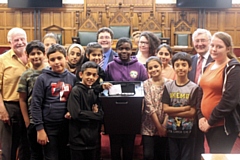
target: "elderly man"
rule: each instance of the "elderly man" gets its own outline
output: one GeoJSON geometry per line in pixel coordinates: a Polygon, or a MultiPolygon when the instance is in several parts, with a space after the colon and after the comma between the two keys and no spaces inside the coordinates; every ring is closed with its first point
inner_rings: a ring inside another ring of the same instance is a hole
{"type": "Polygon", "coordinates": [[[8,32],[7,39],[10,44],[11,49],[0,56],[0,127],[1,135],[2,157],[3,160],[16,160],[16,153],[19,146],[19,154],[18,159],[28,159],[29,153],[26,141],[26,130],[20,109],[19,104],[19,96],[17,91],[19,78],[26,69],[27,59],[25,52],[25,48],[27,44],[27,38],[26,33],[23,29],[19,28],[13,28],[8,32]]]}
{"type": "MultiPolygon", "coordinates": [[[[198,84],[199,84],[200,79],[203,72],[203,68],[210,62],[212,61],[212,59],[210,55],[209,50],[211,38],[211,34],[208,30],[199,28],[194,32],[192,37],[194,49],[196,50],[197,54],[193,56],[192,57],[192,70],[190,71],[188,76],[190,80],[198,84]]],[[[193,129],[196,138],[195,141],[194,152],[193,159],[196,160],[201,160],[201,154],[204,153],[204,136],[203,132],[200,131],[198,125],[198,119],[196,116],[195,120],[196,124],[194,130],[193,129]]]]}

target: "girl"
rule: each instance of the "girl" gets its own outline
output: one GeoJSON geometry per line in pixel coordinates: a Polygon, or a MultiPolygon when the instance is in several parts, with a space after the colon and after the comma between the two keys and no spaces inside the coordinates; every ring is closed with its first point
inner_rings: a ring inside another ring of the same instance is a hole
{"type": "Polygon", "coordinates": [[[79,65],[79,61],[80,63],[82,58],[83,60],[85,51],[84,49],[81,45],[77,44],[72,44],[68,47],[67,52],[67,62],[66,67],[71,73],[75,74],[76,72],[76,67],[78,63],[79,65]]]}
{"type": "Polygon", "coordinates": [[[165,83],[170,80],[163,77],[162,74],[162,64],[160,58],[153,56],[147,59],[146,65],[147,71],[151,78],[143,82],[145,96],[144,101],[145,99],[145,104],[143,113],[142,122],[142,131],[143,153],[144,159],[147,160],[159,159],[164,160],[168,157],[166,150],[167,146],[166,127],[166,123],[167,117],[163,110],[161,99],[163,92],[165,83]]]}
{"type": "Polygon", "coordinates": [[[202,98],[200,106],[200,113],[198,114],[199,122],[199,129],[205,132],[206,138],[210,148],[210,153],[230,153],[240,130],[240,114],[239,104],[240,86],[239,80],[240,74],[240,65],[236,57],[233,52],[232,37],[228,34],[224,32],[216,32],[213,36],[211,40],[210,47],[210,55],[214,61],[208,65],[200,80],[199,84],[203,91],[202,98]]]}
{"type": "Polygon", "coordinates": [[[47,33],[43,38],[43,40],[42,40],[44,44],[45,48],[45,49],[46,55],[49,48],[52,44],[57,44],[58,43],[58,39],[56,35],[53,33],[47,33]]]}
{"type": "MultiPolygon", "coordinates": [[[[80,71],[82,64],[83,64],[88,61],[92,61],[99,65],[100,65],[101,61],[102,63],[103,55],[103,50],[101,45],[96,42],[90,42],[86,47],[86,51],[84,56],[81,60],[77,65],[77,71],[76,75],[78,80],[80,80],[80,76],[79,78],[78,74],[80,71]]],[[[104,81],[105,79],[105,74],[102,68],[99,66],[98,71],[99,77],[97,81],[95,82],[93,86],[96,84],[98,84],[104,81]]]]}
{"type": "Polygon", "coordinates": [[[138,48],[139,49],[136,55],[137,58],[139,62],[145,65],[146,61],[150,56],[154,56],[157,48],[159,46],[160,42],[159,38],[155,36],[152,32],[142,32],[139,39],[138,48]]]}
{"type": "MultiPolygon", "coordinates": [[[[128,38],[120,38],[117,43],[116,46],[116,50],[119,56],[114,58],[114,61],[110,62],[107,67],[105,71],[106,75],[106,80],[109,81],[143,81],[147,79],[148,77],[145,67],[140,63],[138,61],[135,57],[131,57],[132,51],[132,43],[130,39],[128,38]]],[[[111,151],[111,159],[113,160],[117,160],[122,159],[121,156],[121,150],[122,148],[122,153],[123,159],[133,159],[134,143],[135,138],[135,134],[109,134],[111,151]]]]}
{"type": "Polygon", "coordinates": [[[171,49],[169,45],[165,44],[160,45],[157,49],[156,54],[160,59],[162,63],[162,76],[168,79],[176,80],[174,79],[176,79],[176,75],[174,70],[170,64],[171,60],[173,54],[171,49]]]}
{"type": "Polygon", "coordinates": [[[42,41],[45,47],[45,57],[44,62],[45,66],[49,66],[48,61],[48,59],[46,55],[47,55],[48,50],[52,44],[56,44],[58,43],[58,39],[56,35],[53,33],[47,33],[43,38],[43,39],[42,41]]]}

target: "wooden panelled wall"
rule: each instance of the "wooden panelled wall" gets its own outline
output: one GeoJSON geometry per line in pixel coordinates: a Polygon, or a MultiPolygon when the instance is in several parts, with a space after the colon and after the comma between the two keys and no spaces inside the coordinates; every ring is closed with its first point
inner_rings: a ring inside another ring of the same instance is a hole
{"type": "MultiPolygon", "coordinates": [[[[62,8],[40,9],[41,24],[38,28],[42,33],[38,36],[40,40],[46,32],[43,29],[52,25],[57,25],[64,29],[65,44],[71,44],[71,36],[76,36],[78,29],[89,13],[93,17],[100,27],[107,26],[109,21],[107,17],[112,17],[119,9],[119,0],[104,0],[100,1],[96,0],[85,0],[85,4],[65,4],[62,8]]],[[[155,0],[121,0],[122,6],[121,10],[128,16],[132,16],[133,30],[138,30],[139,26],[139,22],[143,22],[149,18],[151,10],[154,17],[160,24],[162,21],[162,14],[164,17],[165,33],[165,37],[170,37],[170,24],[171,20],[178,21],[180,18],[180,14],[183,10],[186,14],[186,19],[190,22],[194,17],[196,25],[194,26],[198,26],[198,21],[200,17],[198,9],[188,9],[176,8],[175,4],[155,4],[155,0]]],[[[233,7],[229,9],[207,9],[205,13],[205,28],[209,30],[213,33],[217,31],[224,31],[232,35],[235,47],[240,49],[240,4],[233,4],[233,7]]],[[[28,41],[33,40],[34,38],[34,9],[13,9],[7,8],[7,4],[0,4],[0,46],[8,46],[6,35],[8,31],[13,27],[20,27],[27,31],[28,41]]]]}

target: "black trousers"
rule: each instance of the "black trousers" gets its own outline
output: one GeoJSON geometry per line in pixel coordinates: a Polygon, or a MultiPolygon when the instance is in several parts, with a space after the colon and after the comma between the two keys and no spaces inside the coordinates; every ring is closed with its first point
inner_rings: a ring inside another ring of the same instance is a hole
{"type": "Polygon", "coordinates": [[[35,126],[34,128],[34,124],[30,124],[27,129],[27,134],[30,147],[31,155],[31,160],[43,160],[43,154],[42,145],[40,145],[37,141],[37,132],[35,126]]]}
{"type": "Polygon", "coordinates": [[[167,160],[169,159],[168,144],[168,139],[167,137],[153,136],[148,136],[144,135],[142,136],[143,148],[143,154],[144,160],[167,160]]]}
{"type": "Polygon", "coordinates": [[[133,134],[109,134],[110,141],[111,155],[111,160],[122,160],[120,159],[127,160],[132,160],[133,158],[134,147],[135,137],[137,135],[133,134]],[[121,150],[122,152],[122,159],[121,156],[121,150]]]}
{"type": "Polygon", "coordinates": [[[235,142],[237,138],[238,132],[235,132],[228,135],[225,134],[224,127],[222,126],[218,126],[220,127],[214,127],[209,129],[209,130],[206,134],[207,141],[210,149],[210,153],[230,153],[235,142]]]}
{"type": "Polygon", "coordinates": [[[70,150],[71,156],[71,160],[95,160],[97,159],[96,154],[97,149],[96,151],[96,149],[86,150],[71,150],[73,149],[70,150]]]}
{"type": "Polygon", "coordinates": [[[201,160],[201,153],[202,155],[205,151],[204,146],[204,134],[199,128],[197,116],[196,118],[195,116],[194,123],[192,130],[193,135],[194,133],[194,138],[193,151],[192,160],[201,160]]]}
{"type": "Polygon", "coordinates": [[[29,160],[30,158],[30,152],[29,145],[27,139],[27,131],[24,122],[21,112],[19,104],[19,102],[8,102],[4,101],[4,104],[9,115],[11,125],[7,125],[9,124],[2,122],[4,121],[0,121],[1,138],[2,154],[2,160],[16,160],[17,152],[18,146],[19,148],[18,156],[19,160],[29,160]]]}

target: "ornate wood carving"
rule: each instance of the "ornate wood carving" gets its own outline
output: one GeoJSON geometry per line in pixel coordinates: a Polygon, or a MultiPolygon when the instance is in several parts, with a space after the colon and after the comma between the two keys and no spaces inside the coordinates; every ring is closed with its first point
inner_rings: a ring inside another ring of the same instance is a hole
{"type": "Polygon", "coordinates": [[[159,24],[157,19],[154,17],[153,12],[154,11],[150,12],[150,17],[148,17],[148,18],[141,26],[140,30],[143,31],[159,32],[161,32],[164,38],[164,26],[161,26],[161,24],[159,24]]]}
{"type": "Polygon", "coordinates": [[[180,18],[175,24],[173,19],[172,21],[171,19],[171,24],[170,22],[171,28],[171,44],[172,46],[175,45],[177,40],[176,35],[179,34],[187,34],[188,36],[188,47],[191,47],[191,36],[195,29],[196,29],[195,24],[195,20],[196,19],[192,18],[191,22],[188,22],[186,18],[186,14],[183,10],[180,14],[180,18]]]}
{"type": "Polygon", "coordinates": [[[87,18],[80,27],[79,30],[82,31],[97,31],[98,29],[97,23],[91,16],[87,18]]]}

